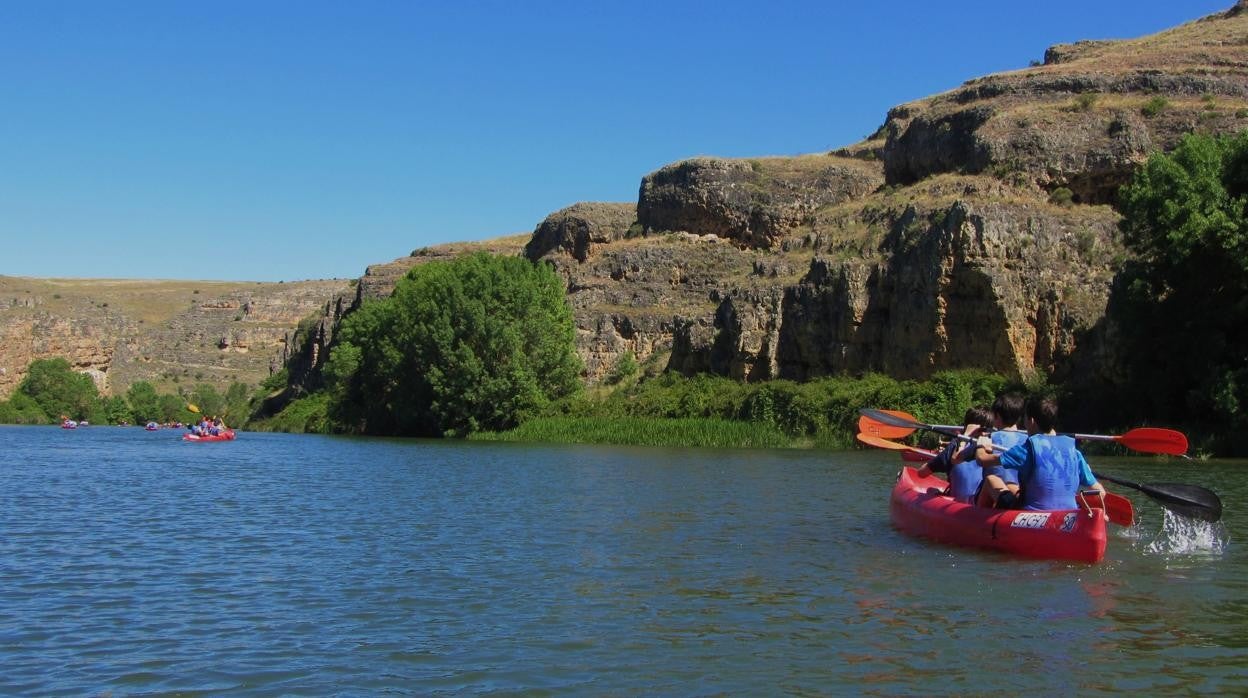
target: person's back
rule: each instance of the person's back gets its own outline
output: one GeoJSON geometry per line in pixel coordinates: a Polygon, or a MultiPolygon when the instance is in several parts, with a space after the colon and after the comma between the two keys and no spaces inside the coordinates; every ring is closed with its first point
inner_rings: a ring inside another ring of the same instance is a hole
{"type": "Polygon", "coordinates": [[[949,472],[950,494],[956,501],[967,503],[973,503],[980,488],[983,476],[983,468],[973,459],[974,451],[973,447],[964,447],[964,451],[969,453],[970,459],[954,463],[949,472]]]}
{"type": "Polygon", "coordinates": [[[1075,496],[1081,484],[1081,464],[1085,462],[1076,448],[1074,438],[1060,435],[1037,434],[1028,439],[1030,452],[1033,462],[1025,480],[1021,471],[1023,508],[1030,510],[1051,510],[1072,509],[1077,507],[1075,496]]]}
{"type": "MultiPolygon", "coordinates": [[[[983,469],[974,459],[974,445],[963,440],[953,439],[938,456],[930,461],[923,470],[946,474],[949,482],[948,493],[957,501],[967,503],[973,502],[983,477],[983,469]]],[[[980,407],[973,407],[964,414],[964,435],[972,438],[980,433],[981,427],[991,419],[991,414],[987,409],[980,407]]]]}

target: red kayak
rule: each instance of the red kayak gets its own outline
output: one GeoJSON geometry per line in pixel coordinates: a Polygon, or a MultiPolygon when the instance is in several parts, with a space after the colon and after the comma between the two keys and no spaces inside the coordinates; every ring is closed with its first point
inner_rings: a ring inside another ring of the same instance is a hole
{"type": "Polygon", "coordinates": [[[908,534],[954,545],[997,550],[1022,557],[1079,561],[1093,563],[1103,559],[1107,542],[1107,527],[1097,498],[1089,497],[1085,500],[1089,508],[1057,511],[995,510],[958,502],[941,493],[948,483],[936,477],[920,478],[912,467],[904,467],[892,492],[890,504],[891,520],[897,528],[908,534]]]}
{"type": "Polygon", "coordinates": [[[208,435],[200,436],[190,433],[184,434],[182,438],[186,441],[203,442],[231,441],[235,439],[235,432],[232,430],[226,430],[216,435],[208,435]]]}
{"type": "Polygon", "coordinates": [[[900,452],[901,454],[901,461],[909,463],[927,463],[935,455],[933,454],[922,453],[914,450],[905,450],[900,452]]]}

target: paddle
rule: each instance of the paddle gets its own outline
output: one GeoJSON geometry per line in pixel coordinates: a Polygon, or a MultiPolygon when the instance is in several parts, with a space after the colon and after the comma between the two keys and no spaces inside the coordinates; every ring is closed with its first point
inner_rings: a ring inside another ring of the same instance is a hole
{"type": "MultiPolygon", "coordinates": [[[[1135,521],[1133,505],[1129,499],[1121,495],[1107,492],[1103,495],[1106,514],[1111,522],[1123,526],[1132,526],[1135,521]]],[[[926,456],[930,459],[936,456],[935,452],[895,442],[869,434],[859,433],[856,438],[862,443],[876,447],[893,450],[899,450],[926,456]]],[[[1107,477],[1112,483],[1117,481],[1107,477]]]]}
{"type": "MultiPolygon", "coordinates": [[[[1079,440],[1108,441],[1120,443],[1128,448],[1139,452],[1183,456],[1189,447],[1186,436],[1180,432],[1168,429],[1150,427],[1134,428],[1121,435],[1103,435],[1074,433],[1062,434],[1079,440]]],[[[919,422],[912,416],[902,411],[862,409],[859,424],[860,431],[873,433],[870,429],[864,428],[864,424],[871,428],[878,423],[880,427],[890,429],[895,433],[891,435],[882,433],[879,435],[891,438],[899,438],[909,434],[900,432],[907,427],[912,430],[923,429],[944,434],[958,433],[959,429],[945,425],[928,425],[919,422]]]]}
{"type": "MultiPolygon", "coordinates": [[[[871,418],[863,414],[860,418],[858,423],[859,431],[866,434],[886,438],[902,438],[908,436],[915,431],[915,428],[888,424],[871,418]]],[[[895,416],[899,418],[912,420],[913,418],[905,412],[884,410],[880,410],[882,413],[895,416]]]]}
{"type": "Polygon", "coordinates": [[[1122,435],[1112,436],[1089,434],[1066,434],[1078,440],[1109,441],[1120,443],[1130,449],[1140,452],[1184,456],[1188,448],[1188,441],[1185,435],[1180,432],[1168,429],[1147,427],[1130,429],[1122,435]]]}
{"type": "Polygon", "coordinates": [[[1222,504],[1217,494],[1208,489],[1194,485],[1179,483],[1138,483],[1094,472],[1095,477],[1142,492],[1159,503],[1162,507],[1186,517],[1211,522],[1219,521],[1222,514],[1222,504]]]}
{"type": "Polygon", "coordinates": [[[859,410],[861,416],[859,423],[860,430],[869,434],[873,433],[870,429],[862,429],[865,419],[868,426],[878,429],[890,428],[898,434],[892,438],[908,435],[914,431],[921,429],[947,435],[955,435],[960,434],[961,428],[942,425],[930,425],[919,422],[912,416],[904,412],[898,411],[863,408],[859,410]],[[908,430],[903,434],[898,432],[908,430]]]}
{"type": "Polygon", "coordinates": [[[884,449],[904,451],[925,456],[930,459],[936,457],[936,452],[903,444],[880,437],[873,434],[865,433],[857,433],[857,440],[865,444],[884,449]]]}

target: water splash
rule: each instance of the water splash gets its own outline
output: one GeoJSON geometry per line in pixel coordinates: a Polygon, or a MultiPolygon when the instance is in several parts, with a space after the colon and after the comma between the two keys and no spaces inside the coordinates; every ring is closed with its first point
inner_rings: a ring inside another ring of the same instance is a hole
{"type": "Polygon", "coordinates": [[[1221,557],[1229,546],[1229,534],[1223,523],[1212,523],[1180,516],[1167,510],[1163,510],[1163,524],[1161,529],[1146,547],[1147,552],[1156,554],[1204,557],[1221,557]]]}

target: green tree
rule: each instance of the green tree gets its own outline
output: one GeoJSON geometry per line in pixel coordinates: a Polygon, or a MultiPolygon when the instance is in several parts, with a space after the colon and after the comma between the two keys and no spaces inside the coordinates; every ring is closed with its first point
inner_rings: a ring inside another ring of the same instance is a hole
{"type": "Polygon", "coordinates": [[[222,415],[227,421],[227,425],[240,426],[246,422],[250,415],[251,408],[250,399],[250,390],[247,384],[236,381],[230,384],[224,396],[225,405],[222,410],[222,415]]]}
{"type": "Polygon", "coordinates": [[[138,381],[131,384],[126,393],[126,399],[130,406],[134,421],[138,423],[145,423],[155,420],[162,420],[164,416],[161,411],[160,398],[152,384],[146,381],[138,381]]]}
{"type": "Polygon", "coordinates": [[[46,414],[35,400],[29,396],[19,391],[14,393],[9,401],[0,401],[0,423],[11,424],[47,424],[53,421],[52,417],[46,414]]]}
{"type": "Polygon", "coordinates": [[[181,396],[170,394],[162,394],[158,396],[159,421],[165,422],[176,421],[187,422],[196,416],[187,408],[187,403],[181,396]]]}
{"type": "Polygon", "coordinates": [[[392,298],[364,305],[344,321],[339,342],[331,354],[326,380],[344,394],[334,414],[352,428],[372,433],[424,435],[465,434],[479,429],[506,429],[578,389],[581,364],[574,350],[575,329],[561,279],[550,267],[520,258],[477,253],[446,262],[433,262],[416,267],[397,285],[392,298]]]}
{"type": "Polygon", "coordinates": [[[1125,403],[1145,412],[1141,416],[1173,421],[1196,420],[1242,432],[1248,427],[1248,289],[1248,132],[1232,137],[1186,136],[1171,154],[1155,154],[1120,193],[1124,242],[1138,257],[1120,274],[1108,310],[1122,336],[1125,403]]]}
{"type": "Polygon", "coordinates": [[[73,371],[69,363],[65,358],[58,358],[33,360],[17,390],[32,398],[49,417],[65,417],[79,419],[90,416],[98,399],[98,391],[90,376],[73,371]]]}
{"type": "Polygon", "coordinates": [[[107,423],[114,424],[129,423],[134,419],[129,406],[125,398],[119,395],[106,397],[101,399],[100,404],[100,411],[107,423]]]}
{"type": "Polygon", "coordinates": [[[201,414],[210,418],[214,416],[218,417],[224,412],[226,405],[226,400],[212,385],[205,383],[200,383],[195,385],[188,398],[188,402],[199,408],[201,414]]]}

